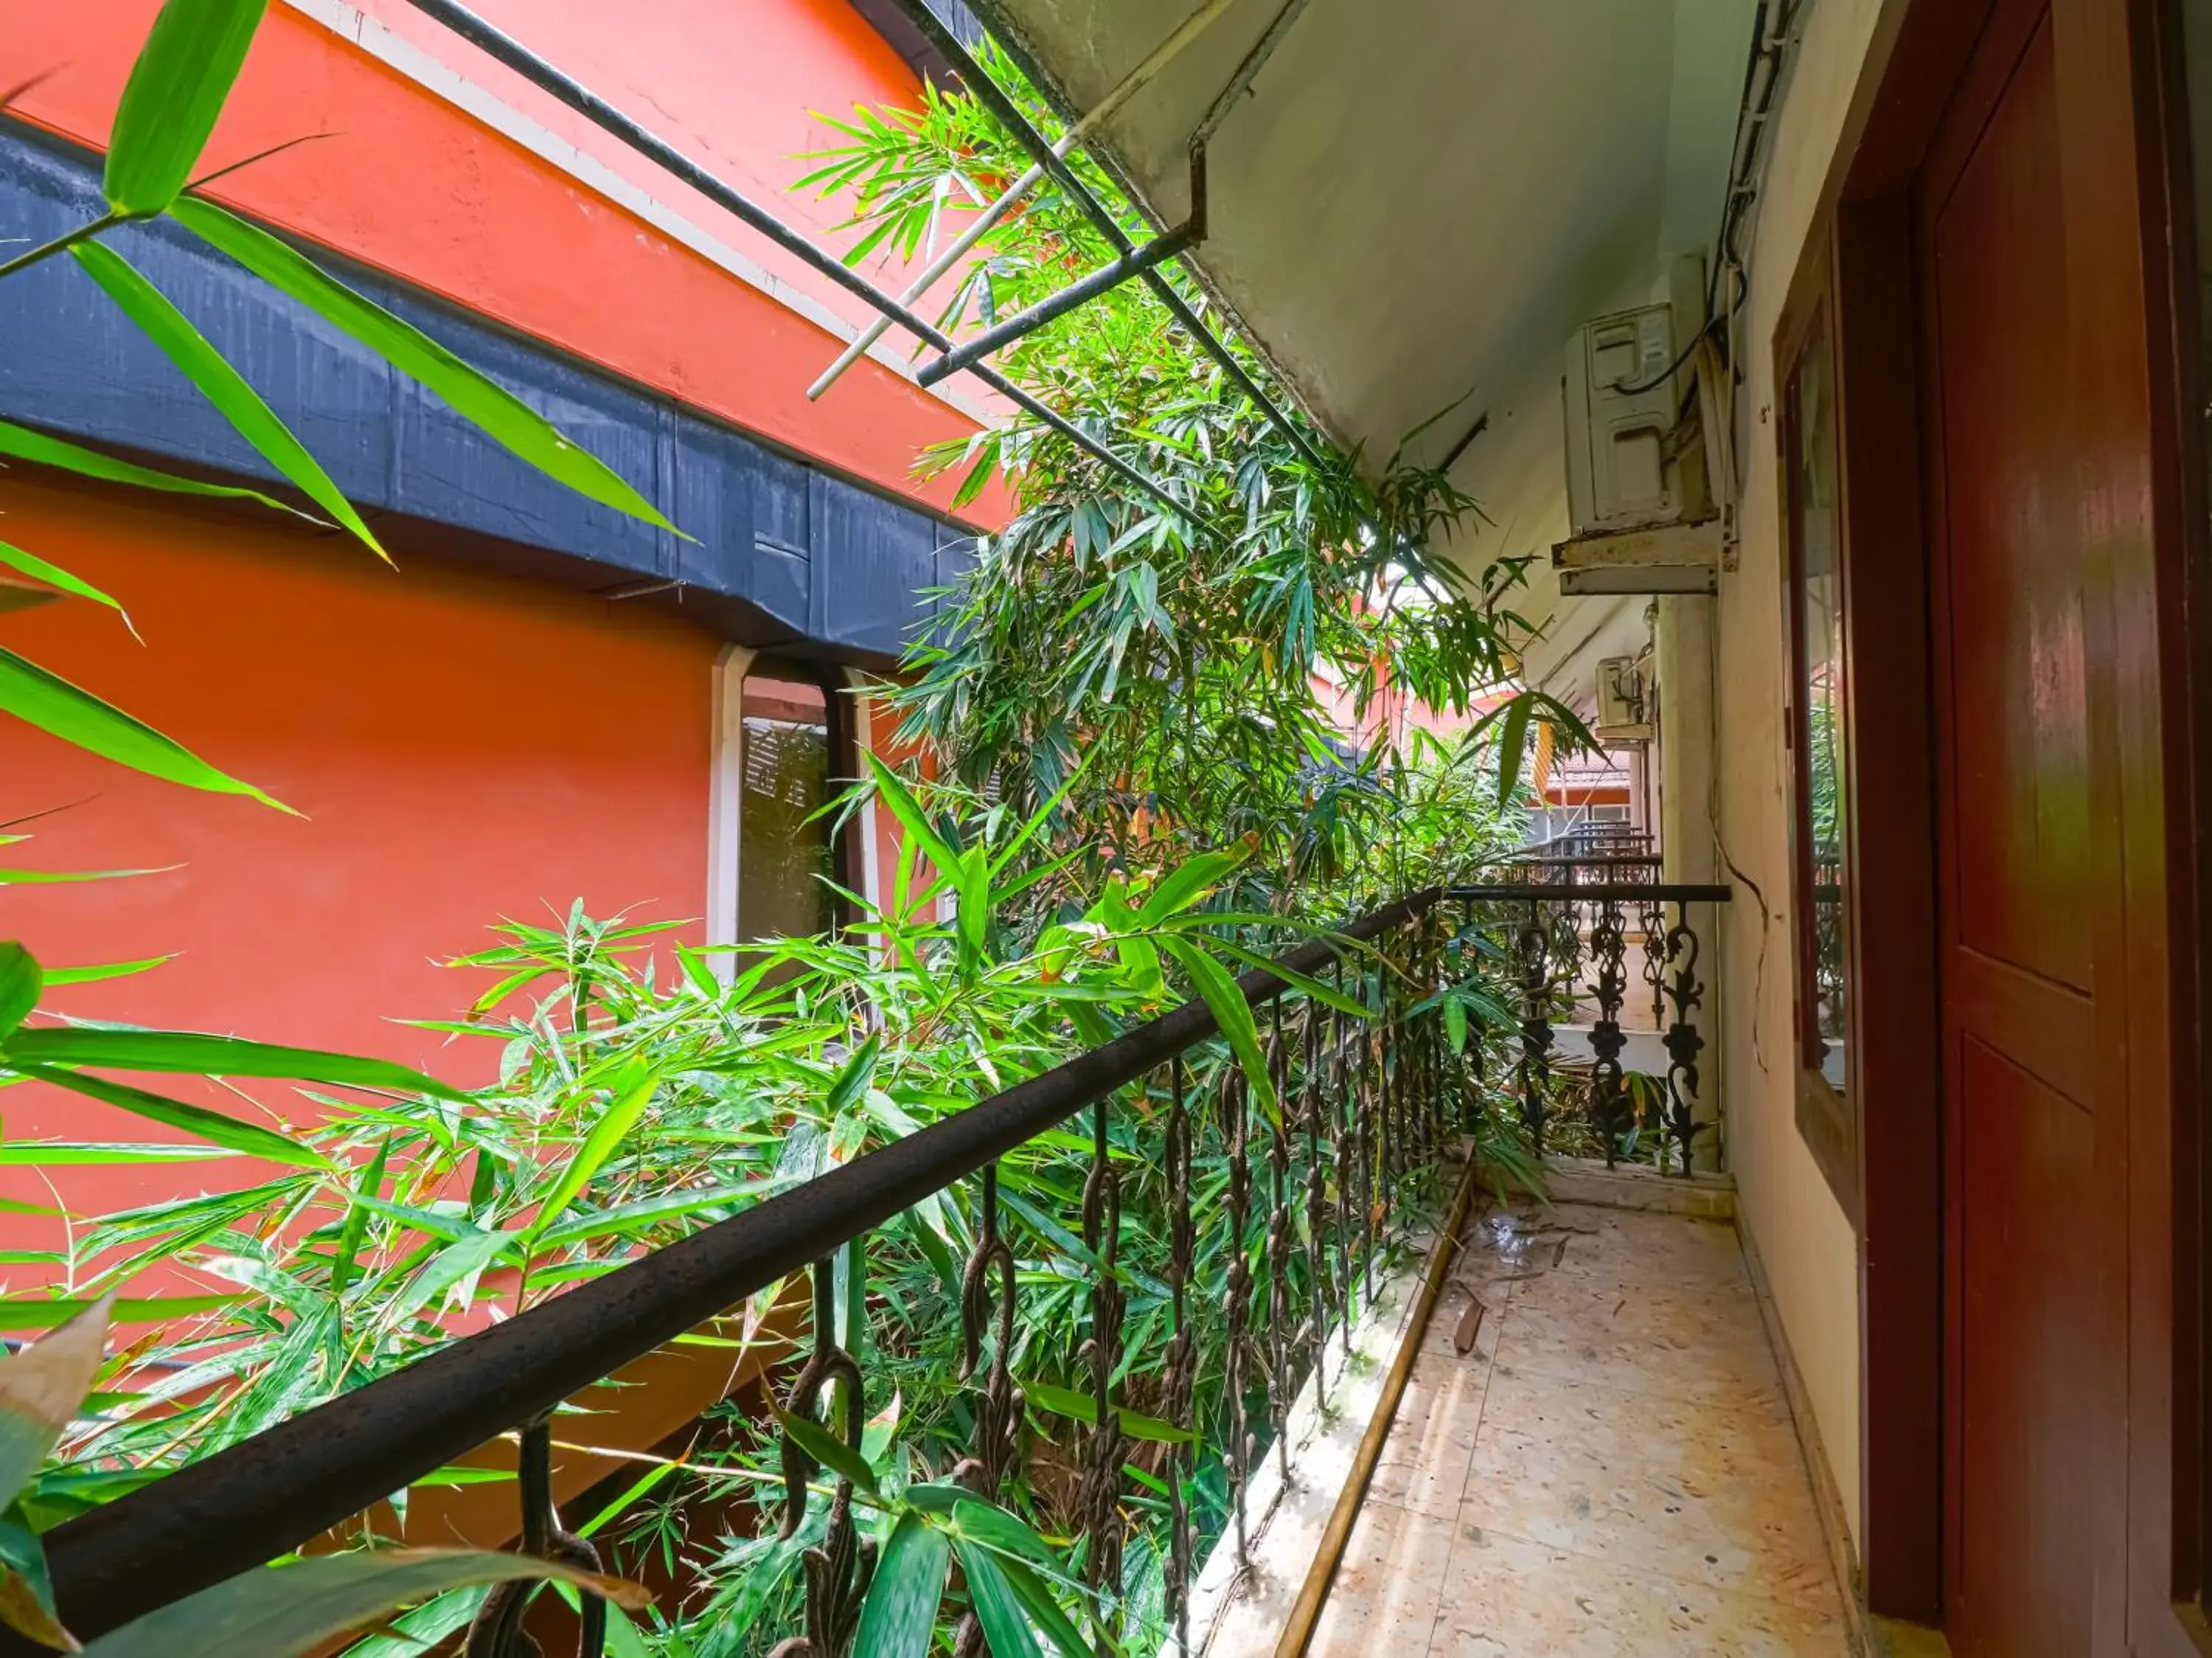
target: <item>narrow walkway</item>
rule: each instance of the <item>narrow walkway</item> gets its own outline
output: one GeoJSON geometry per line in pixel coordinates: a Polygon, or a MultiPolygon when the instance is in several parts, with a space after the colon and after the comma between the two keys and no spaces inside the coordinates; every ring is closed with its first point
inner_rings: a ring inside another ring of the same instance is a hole
{"type": "Polygon", "coordinates": [[[1824,1551],[1809,1481],[1737,1240],[1727,1226],[1684,1218],[1564,1204],[1543,1213],[1494,1214],[1479,1223],[1457,1276],[1439,1303],[1310,1650],[1319,1658],[1384,1654],[1440,1658],[1843,1658],[1849,1652],[1838,1592],[1824,1551]]]}

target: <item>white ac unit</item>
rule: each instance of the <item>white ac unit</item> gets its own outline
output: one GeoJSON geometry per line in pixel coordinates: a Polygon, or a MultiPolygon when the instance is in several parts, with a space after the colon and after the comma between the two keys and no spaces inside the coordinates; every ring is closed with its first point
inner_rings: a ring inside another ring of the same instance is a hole
{"type": "Polygon", "coordinates": [[[1569,503],[1573,534],[1578,537],[1674,524],[1686,513],[1680,466],[1669,448],[1677,418],[1679,391],[1676,375],[1669,371],[1675,354],[1670,306],[1662,303],[1595,319],[1577,332],[1568,345],[1565,379],[1569,503]]]}
{"type": "Polygon", "coordinates": [[[1601,728],[1636,727],[1644,724],[1645,695],[1638,658],[1624,655],[1601,659],[1596,663],[1595,686],[1597,703],[1597,724],[1601,728]]]}

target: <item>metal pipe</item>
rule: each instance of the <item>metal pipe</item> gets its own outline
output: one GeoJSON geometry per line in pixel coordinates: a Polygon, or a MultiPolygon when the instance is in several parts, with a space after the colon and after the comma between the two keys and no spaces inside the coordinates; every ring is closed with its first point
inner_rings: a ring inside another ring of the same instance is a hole
{"type": "MultiPolygon", "coordinates": [[[[63,1622],[81,1637],[91,1637],[292,1551],[438,1467],[544,1412],[1006,1154],[1218,1031],[1206,1003],[1195,999],[1102,1045],[736,1216],[538,1305],[54,1528],[44,1539],[63,1622]]],[[[1343,945],[1375,938],[1422,912],[1439,894],[1427,888],[1284,954],[1282,966],[1308,975],[1335,960],[1343,945]]],[[[1259,1005],[1289,988],[1274,972],[1255,968],[1237,980],[1248,1002],[1259,1005]]],[[[0,1630],[0,1658],[44,1650],[0,1630]]]]}
{"type": "Polygon", "coordinates": [[[1194,238],[1188,225],[1156,238],[1142,248],[1124,254],[1026,310],[961,343],[956,350],[921,367],[917,378],[921,385],[930,387],[953,373],[971,368],[979,361],[1051,321],[1187,250],[1194,238]]]}
{"type": "MultiPolygon", "coordinates": [[[[961,235],[922,271],[899,297],[901,303],[911,306],[920,301],[930,288],[963,259],[990,232],[1015,204],[1047,176],[1042,164],[1035,164],[975,217],[961,235]]],[[[817,400],[893,326],[886,314],[872,320],[806,391],[809,400],[817,400]]],[[[1054,148],[1063,155],[1073,144],[1076,136],[1071,130],[1054,148]]]]}
{"type": "Polygon", "coordinates": [[[1272,57],[1310,0],[1286,0],[1210,107],[1192,135],[1190,148],[1201,151],[1225,122],[1237,99],[1249,90],[1259,72],[1272,57]]]}
{"type": "MultiPolygon", "coordinates": [[[[965,46],[935,15],[925,0],[894,0],[900,9],[959,72],[969,90],[1006,125],[1109,239],[1119,254],[1129,253],[1132,245],[1114,215],[1091,193],[1016,105],[981,68],[965,46]]],[[[1143,278],[1203,350],[1311,465],[1325,465],[1321,454],[1163,275],[1155,269],[1143,278]]],[[[1203,222],[1203,209],[1194,201],[1191,217],[1203,222]]],[[[1194,180],[1194,194],[1202,192],[1202,174],[1194,180]]]]}
{"type": "MultiPolygon", "coordinates": [[[[1209,0],[1102,98],[1089,113],[1071,126],[1054,145],[1054,154],[1062,157],[1152,78],[1164,64],[1231,3],[1233,0],[1209,0]]],[[[901,303],[914,304],[1047,175],[1042,164],[1035,164],[979,214],[955,243],[929,265],[901,296],[901,303]]],[[[890,321],[879,316],[808,390],[809,400],[818,399],[890,329],[890,321]]]]}
{"type": "MultiPolygon", "coordinates": [[[[829,279],[870,304],[942,352],[954,350],[954,343],[939,329],[682,153],[456,0],[408,0],[408,3],[453,32],[716,204],[829,279]]],[[[1180,516],[1188,517],[1188,509],[1149,477],[997,372],[981,364],[971,371],[992,387],[1180,516]]]]}
{"type": "Polygon", "coordinates": [[[1520,903],[1533,901],[1650,900],[1685,903],[1729,902],[1733,890],[1728,884],[1627,883],[1607,881],[1585,884],[1553,883],[1501,883],[1444,887],[1437,896],[1454,901],[1491,901],[1520,903]]]}

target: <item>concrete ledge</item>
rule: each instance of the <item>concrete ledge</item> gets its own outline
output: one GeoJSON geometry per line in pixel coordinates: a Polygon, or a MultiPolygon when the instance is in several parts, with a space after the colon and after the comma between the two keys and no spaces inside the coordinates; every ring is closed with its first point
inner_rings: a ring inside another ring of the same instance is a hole
{"type": "MultiPolygon", "coordinates": [[[[1609,1168],[1601,1160],[1548,1155],[1543,1160],[1547,1198],[1553,1203],[1572,1203],[1622,1210],[1670,1214],[1719,1222],[1732,1222],[1735,1216],[1735,1186],[1731,1174],[1697,1173],[1686,1176],[1663,1174],[1645,1165],[1625,1164],[1609,1168]]],[[[1485,1169],[1485,1185],[1496,1191],[1502,1179],[1498,1171],[1485,1169]]],[[[1504,1180],[1509,1191],[1514,1182],[1504,1180]]]]}
{"type": "MultiPolygon", "coordinates": [[[[1419,1233],[1378,1277],[1376,1299],[1352,1324],[1347,1356],[1341,1331],[1332,1330],[1324,1354],[1328,1404],[1319,1404],[1316,1377],[1309,1377],[1289,1411],[1290,1479],[1284,1483],[1279,1457],[1272,1450],[1252,1472],[1247,1495],[1250,1525],[1250,1570],[1239,1570],[1232,1527],[1212,1549],[1194,1584],[1190,1610],[1192,1651],[1200,1658],[1270,1658],[1355,1461],[1360,1441],[1380,1405],[1386,1375],[1401,1344],[1410,1338],[1409,1323],[1432,1237],[1419,1233]]],[[[1180,1658],[1171,1631],[1158,1658],[1180,1658]]]]}

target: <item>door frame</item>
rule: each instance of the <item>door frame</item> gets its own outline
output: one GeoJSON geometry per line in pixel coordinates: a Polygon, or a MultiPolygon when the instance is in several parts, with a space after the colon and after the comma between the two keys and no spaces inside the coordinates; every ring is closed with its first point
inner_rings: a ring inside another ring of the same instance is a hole
{"type": "MultiPolygon", "coordinates": [[[[2212,1277],[2199,1270],[2212,1149],[2201,1132],[2200,1056],[2212,1039],[2212,990],[2197,967],[2198,941],[2212,935],[2212,852],[2196,827],[2212,820],[2212,651],[2202,432],[2190,409],[2197,326],[2177,300],[2194,294],[2177,45],[2175,0],[2051,0],[2069,147],[2069,287],[2093,296],[2074,342],[2088,430],[2083,487],[2103,513],[2093,557],[2118,649],[2112,686],[2119,716],[2120,901],[2111,933],[2124,984],[2124,1082],[2116,1085],[2128,1146],[2124,1446],[2125,1565],[2099,1592],[2124,1597],[2130,1649],[2148,1658],[2212,1652],[2199,1604],[2207,1580],[2202,1330],[2212,1322],[2212,1277]],[[2132,192],[2087,186],[2117,176],[2136,181],[2132,192]]],[[[1856,824],[1850,850],[1861,1303],[1861,1590],[1872,1612],[1936,1624],[1943,1608],[1945,1249],[1935,709],[1929,652],[1929,507],[1941,478],[1928,475],[1911,195],[1917,175],[1987,21],[2011,0],[1884,0],[1813,224],[1775,332],[1777,383],[1809,314],[1826,304],[1836,366],[1856,824]]]]}

